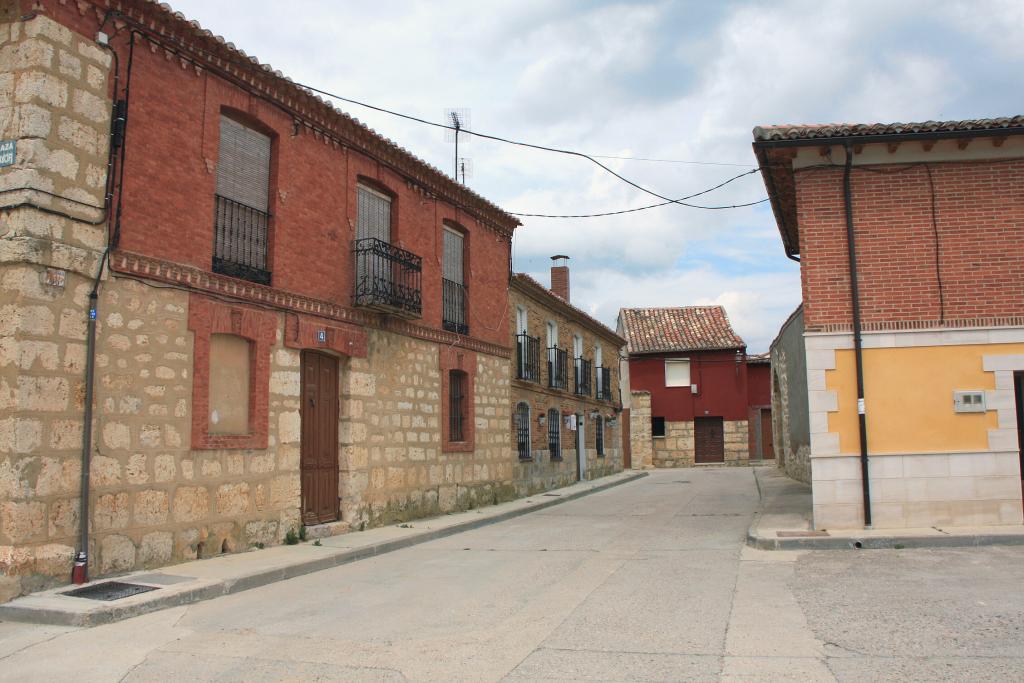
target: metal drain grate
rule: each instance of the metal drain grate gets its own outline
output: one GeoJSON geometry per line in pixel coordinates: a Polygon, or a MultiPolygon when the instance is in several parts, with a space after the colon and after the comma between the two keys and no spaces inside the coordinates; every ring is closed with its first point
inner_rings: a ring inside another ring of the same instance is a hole
{"type": "Polygon", "coordinates": [[[108,581],[64,592],[61,595],[104,601],[112,601],[159,589],[158,587],[133,584],[115,581],[108,581]]]}

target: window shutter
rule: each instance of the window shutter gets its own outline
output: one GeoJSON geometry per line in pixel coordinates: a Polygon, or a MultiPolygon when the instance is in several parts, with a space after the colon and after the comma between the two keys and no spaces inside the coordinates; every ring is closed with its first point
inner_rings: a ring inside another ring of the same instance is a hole
{"type": "Polygon", "coordinates": [[[688,386],[691,384],[690,377],[690,369],[688,360],[665,360],[666,381],[665,386],[672,387],[688,386]]]}
{"type": "Polygon", "coordinates": [[[267,214],[269,206],[269,191],[271,140],[268,136],[251,129],[225,116],[220,117],[220,131],[219,156],[217,170],[217,194],[267,214]]]}
{"type": "Polygon", "coordinates": [[[449,229],[443,229],[443,278],[459,284],[464,284],[463,273],[464,239],[462,235],[449,229]]]}
{"type": "Polygon", "coordinates": [[[369,188],[359,185],[357,191],[357,239],[374,238],[390,244],[391,204],[390,198],[369,188]]]}

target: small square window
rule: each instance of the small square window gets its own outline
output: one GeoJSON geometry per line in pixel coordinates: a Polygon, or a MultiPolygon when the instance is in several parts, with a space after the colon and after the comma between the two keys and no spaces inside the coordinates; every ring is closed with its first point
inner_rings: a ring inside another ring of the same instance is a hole
{"type": "Polygon", "coordinates": [[[665,437],[665,417],[652,417],[652,437],[665,437]]]}

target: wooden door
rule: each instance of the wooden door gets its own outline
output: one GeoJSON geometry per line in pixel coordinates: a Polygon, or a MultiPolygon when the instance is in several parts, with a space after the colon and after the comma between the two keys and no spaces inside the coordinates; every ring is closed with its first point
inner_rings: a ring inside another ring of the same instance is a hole
{"type": "Polygon", "coordinates": [[[694,426],[695,438],[695,463],[703,463],[724,462],[724,430],[723,417],[696,417],[694,426]]]}
{"type": "Polygon", "coordinates": [[[773,442],[772,419],[772,414],[771,409],[763,408],[760,411],[761,450],[762,459],[774,459],[775,457],[773,442]]]}
{"type": "Polygon", "coordinates": [[[338,520],[339,506],[338,483],[338,363],[334,357],[314,351],[302,351],[301,457],[301,495],[302,519],[304,524],[311,525],[338,520]]]}
{"type": "Polygon", "coordinates": [[[622,427],[621,435],[623,441],[622,445],[624,456],[623,467],[628,470],[632,468],[631,438],[630,415],[630,409],[624,409],[620,416],[622,427]]]}

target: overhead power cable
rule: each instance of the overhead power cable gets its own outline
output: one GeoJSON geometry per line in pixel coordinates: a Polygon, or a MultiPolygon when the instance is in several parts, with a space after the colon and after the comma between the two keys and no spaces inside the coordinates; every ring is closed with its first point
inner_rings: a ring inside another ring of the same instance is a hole
{"type": "Polygon", "coordinates": [[[716,190],[734,181],[759,171],[755,168],[749,171],[736,175],[717,185],[699,192],[679,198],[673,201],[667,201],[629,209],[599,213],[585,214],[545,214],[509,212],[513,215],[524,217],[555,218],[588,218],[610,216],[642,211],[660,207],[675,203],[690,207],[711,210],[717,210],[747,207],[766,202],[768,197],[757,201],[733,205],[709,206],[690,204],[684,201],[716,190]]]}
{"type": "Polygon", "coordinates": [[[608,155],[591,154],[592,157],[602,159],[664,163],[700,165],[737,167],[745,167],[749,168],[750,164],[719,162],[689,160],[667,159],[608,155]]]}
{"type": "MultiPolygon", "coordinates": [[[[684,201],[667,197],[641,185],[618,173],[599,161],[593,156],[577,151],[534,144],[479,132],[464,128],[458,128],[460,133],[517,146],[582,158],[589,161],[623,182],[647,194],[662,200],[663,204],[658,205],[677,204],[692,208],[712,210],[735,208],[741,205],[711,207],[707,206],[688,204],[684,201]]],[[[349,98],[301,83],[294,83],[299,87],[341,101],[433,127],[449,130],[455,130],[454,126],[429,120],[395,111],[349,98]]],[[[754,168],[751,172],[758,171],[754,168]]]]}

